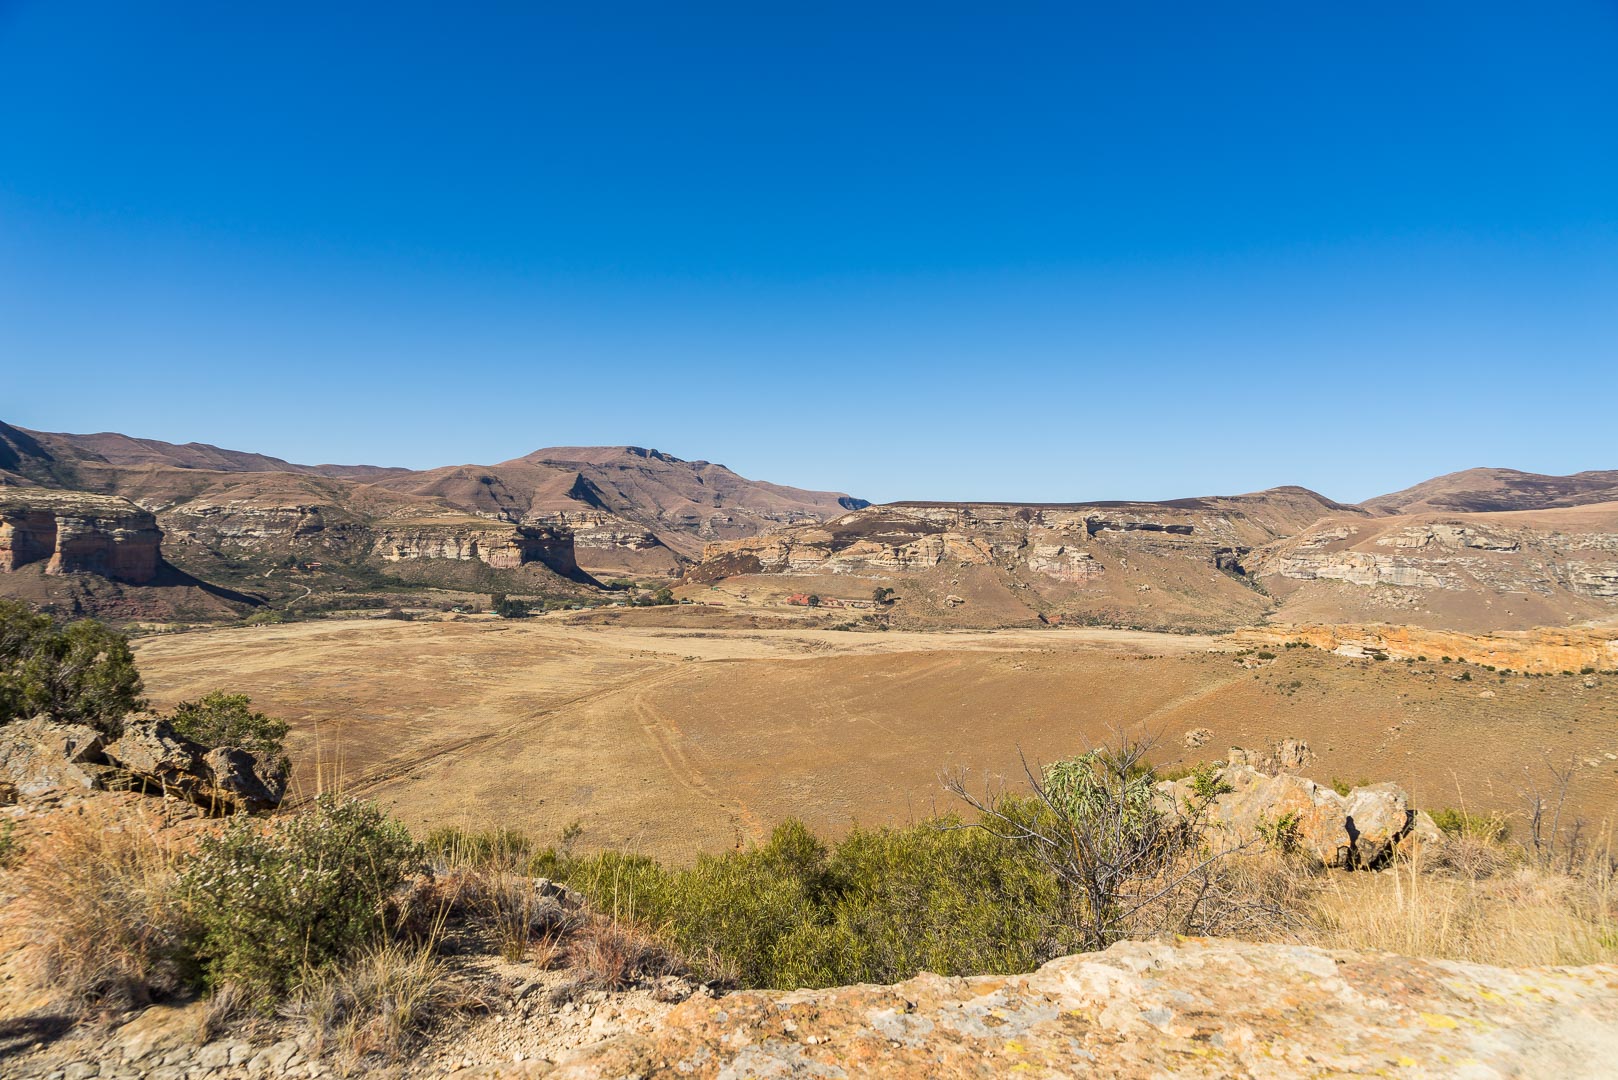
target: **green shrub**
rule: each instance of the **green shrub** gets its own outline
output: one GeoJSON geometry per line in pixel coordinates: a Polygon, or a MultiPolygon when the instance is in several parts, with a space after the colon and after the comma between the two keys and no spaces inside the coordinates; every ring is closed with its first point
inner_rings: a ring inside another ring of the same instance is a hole
{"type": "Polygon", "coordinates": [[[1510,828],[1509,822],[1499,814],[1482,815],[1455,808],[1442,808],[1431,812],[1431,817],[1439,829],[1448,835],[1495,841],[1503,841],[1509,836],[1510,828]]]}
{"type": "Polygon", "coordinates": [[[45,713],[62,722],[86,724],[114,738],[121,734],[123,717],[142,706],[142,683],[126,636],[92,620],[83,620],[58,628],[49,617],[35,614],[24,604],[0,600],[0,724],[45,713]]]}
{"type": "Polygon", "coordinates": [[[1265,650],[1256,653],[1256,658],[1263,661],[1274,660],[1277,658],[1277,654],[1273,652],[1265,650]]]}
{"type": "Polygon", "coordinates": [[[1301,818],[1297,812],[1288,811],[1273,819],[1261,817],[1256,826],[1256,830],[1262,840],[1274,851],[1283,855],[1288,855],[1298,850],[1301,842],[1301,818]]]}
{"type": "Polygon", "coordinates": [[[1371,783],[1370,778],[1362,777],[1357,781],[1350,781],[1345,778],[1333,777],[1329,785],[1339,796],[1347,797],[1355,788],[1367,786],[1371,783]]]}
{"type": "Polygon", "coordinates": [[[286,621],[286,617],[282,611],[267,608],[253,612],[242,619],[242,625],[247,626],[272,625],[282,624],[286,621]]]}
{"type": "Polygon", "coordinates": [[[307,812],[274,820],[270,825],[244,818],[235,819],[221,833],[204,837],[182,877],[182,888],[198,931],[192,948],[206,986],[215,987],[233,983],[251,990],[268,1009],[309,974],[329,968],[381,940],[386,932],[389,898],[420,854],[404,828],[370,804],[323,794],[307,812]]]}
{"type": "Polygon", "coordinates": [[[780,825],[764,845],[747,851],[702,857],[689,869],[670,870],[643,856],[608,853],[558,866],[541,859],[534,869],[556,872],[612,917],[642,921],[657,930],[704,974],[748,987],[817,987],[864,981],[891,982],[925,970],[946,974],[1028,970],[1066,949],[1073,939],[1064,929],[1064,895],[1059,882],[1017,847],[983,831],[963,828],[953,818],[901,828],[857,829],[830,848],[797,821],[780,825]]]}
{"type": "Polygon", "coordinates": [[[284,740],[290,729],[288,723],[253,710],[249,696],[215,691],[195,701],[179,703],[167,719],[175,733],[205,747],[233,747],[253,753],[282,773],[291,766],[284,753],[284,740]]]}
{"type": "Polygon", "coordinates": [[[530,605],[524,601],[511,599],[501,592],[491,595],[491,611],[501,618],[510,619],[525,618],[530,612],[530,605]]]}
{"type": "Polygon", "coordinates": [[[0,825],[0,868],[4,868],[10,865],[20,852],[20,846],[15,837],[15,822],[9,820],[0,825]]]}

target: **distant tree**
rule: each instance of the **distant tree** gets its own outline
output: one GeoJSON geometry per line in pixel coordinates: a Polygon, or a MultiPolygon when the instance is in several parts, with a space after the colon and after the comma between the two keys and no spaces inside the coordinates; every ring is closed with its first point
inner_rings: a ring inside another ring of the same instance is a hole
{"type": "Polygon", "coordinates": [[[525,618],[530,613],[530,605],[525,601],[510,599],[504,594],[496,593],[491,598],[492,602],[491,609],[497,616],[507,619],[525,618]]]}
{"type": "Polygon", "coordinates": [[[123,717],[143,705],[141,680],[126,636],[90,619],[59,627],[47,616],[37,615],[22,603],[0,601],[0,724],[45,713],[59,721],[86,724],[114,737],[121,734],[123,717]]]}
{"type": "Polygon", "coordinates": [[[669,587],[664,586],[653,593],[650,601],[652,605],[657,606],[675,605],[677,602],[669,587]]]}
{"type": "Polygon", "coordinates": [[[821,603],[821,598],[816,594],[810,594],[807,598],[807,604],[811,607],[818,607],[821,603]]]}
{"type": "Polygon", "coordinates": [[[878,587],[873,590],[872,598],[875,603],[882,604],[890,603],[895,594],[893,588],[883,587],[878,587]]]}

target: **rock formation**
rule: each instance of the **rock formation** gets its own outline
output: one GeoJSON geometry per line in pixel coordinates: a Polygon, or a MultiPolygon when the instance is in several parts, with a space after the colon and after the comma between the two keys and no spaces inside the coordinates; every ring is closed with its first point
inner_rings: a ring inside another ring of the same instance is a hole
{"type": "Polygon", "coordinates": [[[1249,570],[1283,605],[1278,617],[1290,622],[1395,622],[1464,631],[1504,630],[1557,625],[1618,614],[1618,502],[1542,510],[1493,513],[1408,515],[1374,519],[1329,517],[1293,536],[1255,550],[1245,562],[1249,570]]]}
{"type": "Polygon", "coordinates": [[[43,563],[45,574],[91,573],[135,584],[145,584],[156,577],[160,563],[160,533],[152,514],[119,497],[30,487],[0,487],[0,572],[13,572],[31,564],[43,563]]]}
{"type": "MultiPolygon", "coordinates": [[[[1209,826],[1237,844],[1260,843],[1296,850],[1328,867],[1348,869],[1377,868],[1389,862],[1399,844],[1411,835],[1424,842],[1438,841],[1439,832],[1428,816],[1412,808],[1405,792],[1391,782],[1353,788],[1346,796],[1286,770],[1309,759],[1307,746],[1288,739],[1269,755],[1273,767],[1264,771],[1244,763],[1227,763],[1216,772],[1219,782],[1230,789],[1214,799],[1206,815],[1209,826]]],[[[1157,790],[1179,807],[1194,799],[1191,780],[1161,782],[1157,790]]]]}
{"type": "Polygon", "coordinates": [[[694,998],[670,1011],[649,1033],[626,1035],[577,1052],[556,1065],[529,1062],[483,1068],[462,1075],[484,1078],[546,1077],[550,1080],[765,1077],[780,1078],[1074,1076],[1115,1078],[1180,1077],[1210,1078],[1375,1075],[1592,1078],[1608,1076],[1618,1039],[1618,967],[1515,969],[1288,945],[1188,939],[1174,943],[1122,942],[1103,952],[1060,958],[1025,976],[958,978],[923,975],[897,985],[733,994],[716,999],[694,998]]]}
{"type": "Polygon", "coordinates": [[[213,814],[265,811],[277,807],[285,794],[287,778],[281,767],[241,749],[224,747],[207,749],[176,735],[163,719],[147,713],[129,717],[119,738],[110,743],[97,731],[83,725],[65,724],[43,717],[0,725],[0,783],[21,798],[37,798],[55,790],[138,789],[191,802],[213,814]]]}
{"type": "Polygon", "coordinates": [[[1436,663],[1444,657],[1525,673],[1546,674],[1569,672],[1618,670],[1618,629],[1537,629],[1529,631],[1504,631],[1493,634],[1470,634],[1392,625],[1305,625],[1272,626],[1239,631],[1234,639],[1245,645],[1280,646],[1297,641],[1347,656],[1365,656],[1380,653],[1397,660],[1425,658],[1436,663]]]}

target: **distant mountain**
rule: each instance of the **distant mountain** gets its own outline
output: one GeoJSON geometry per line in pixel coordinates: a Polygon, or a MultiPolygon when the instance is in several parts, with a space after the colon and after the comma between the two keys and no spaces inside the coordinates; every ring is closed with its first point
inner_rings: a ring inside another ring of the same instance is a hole
{"type": "Polygon", "coordinates": [[[1475,468],[1433,478],[1403,490],[1368,500],[1362,506],[1379,514],[1409,514],[1433,512],[1494,512],[1562,508],[1618,500],[1618,470],[1583,472],[1568,476],[1553,476],[1500,468],[1475,468]]]}
{"type": "MultiPolygon", "coordinates": [[[[548,448],[496,465],[458,465],[420,471],[365,465],[298,465],[276,457],[197,443],[177,444],[114,433],[80,434],[36,432],[0,423],[0,485],[33,485],[119,496],[157,514],[175,558],[201,577],[218,578],[222,564],[235,575],[273,570],[273,563],[316,552],[321,562],[380,560],[378,545],[391,544],[386,560],[446,558],[487,562],[490,527],[559,531],[568,537],[586,574],[673,576],[710,541],[748,536],[779,526],[818,521],[867,504],[850,496],[747,480],[724,466],[633,446],[548,448]]],[[[556,557],[559,573],[573,573],[571,558],[556,557]]]]}
{"type": "Polygon", "coordinates": [[[23,435],[58,459],[95,461],[115,465],[158,465],[186,469],[199,469],[228,472],[275,472],[359,479],[406,473],[411,470],[365,465],[300,465],[267,455],[226,449],[199,442],[177,444],[108,432],[89,434],[33,432],[0,424],[0,440],[9,432],[23,435]]]}

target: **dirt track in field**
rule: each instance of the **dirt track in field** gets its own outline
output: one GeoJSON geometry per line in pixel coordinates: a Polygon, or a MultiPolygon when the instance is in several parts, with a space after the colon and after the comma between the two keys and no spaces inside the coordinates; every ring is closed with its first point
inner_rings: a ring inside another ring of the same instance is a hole
{"type": "Polygon", "coordinates": [[[797,816],[830,833],[850,824],[912,820],[951,807],[938,782],[943,769],[968,768],[976,783],[1019,782],[1019,749],[1034,763],[1072,752],[1116,725],[1141,725],[1162,733],[1158,760],[1216,758],[1228,747],[1302,736],[1320,755],[1312,776],[1397,780],[1425,804],[1510,809],[1526,765],[1576,760],[1574,797],[1585,814],[1606,818],[1618,805],[1618,678],[1498,678],[1478,670],[1468,683],[1438,665],[1353,660],[1303,648],[1249,670],[1216,638],[1088,629],[881,634],[805,629],[592,624],[551,617],[520,622],[330,621],[192,633],[141,640],[137,653],[153,702],[161,707],[217,688],[248,692],[259,707],[292,720],[299,793],[330,785],[378,799],[412,825],[511,826],[548,840],[577,819],[586,844],[634,848],[677,859],[758,839],[783,817],[797,816]],[[1214,732],[1206,747],[1188,751],[1182,735],[1201,726],[1214,732]]]}

